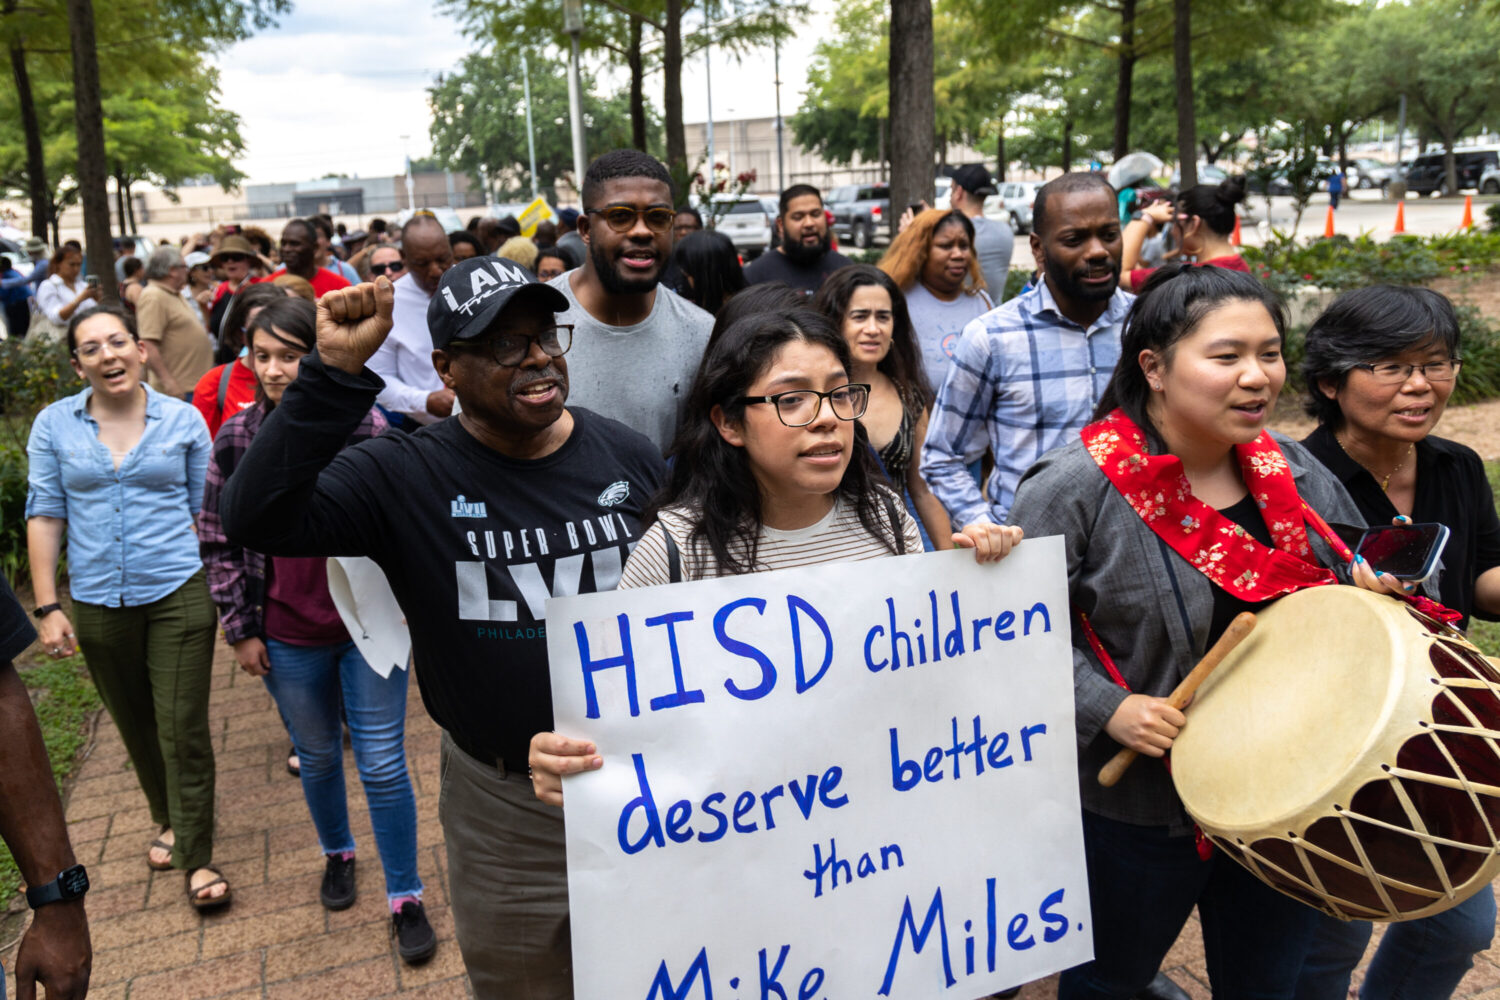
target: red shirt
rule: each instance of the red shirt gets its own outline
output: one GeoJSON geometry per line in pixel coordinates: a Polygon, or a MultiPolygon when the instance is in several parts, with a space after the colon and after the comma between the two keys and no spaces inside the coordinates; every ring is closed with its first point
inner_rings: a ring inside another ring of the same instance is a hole
{"type": "Polygon", "coordinates": [[[217,366],[206,373],[195,386],[192,402],[203,416],[211,432],[211,437],[216,437],[224,420],[255,404],[258,383],[253,371],[246,365],[237,360],[232,365],[231,374],[222,410],[218,406],[218,389],[225,365],[217,366]]]}
{"type": "Polygon", "coordinates": [[[267,587],[264,608],[264,629],[266,637],[297,646],[319,646],[347,642],[351,639],[330,594],[327,581],[326,557],[270,557],[267,561],[267,587]]]}
{"type": "MultiPolygon", "coordinates": [[[[349,282],[341,276],[329,270],[322,268],[316,268],[311,283],[316,297],[320,298],[329,291],[350,287],[349,282]]],[[[273,281],[276,277],[287,272],[282,268],[267,277],[251,279],[252,283],[261,283],[273,281]]]]}
{"type": "MultiPolygon", "coordinates": [[[[1220,257],[1196,262],[1196,266],[1214,266],[1246,273],[1250,272],[1249,267],[1237,253],[1220,257]]],[[[1135,268],[1130,271],[1130,277],[1132,288],[1138,293],[1157,268],[1135,268]]]]}

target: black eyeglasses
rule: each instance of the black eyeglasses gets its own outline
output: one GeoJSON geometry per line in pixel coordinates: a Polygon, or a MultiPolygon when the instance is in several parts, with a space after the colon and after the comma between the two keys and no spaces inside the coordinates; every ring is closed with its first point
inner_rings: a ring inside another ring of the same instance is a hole
{"type": "Polygon", "coordinates": [[[395,274],[399,273],[405,269],[405,264],[401,261],[375,264],[370,265],[370,272],[376,276],[386,275],[388,273],[395,274]]]}
{"type": "Polygon", "coordinates": [[[1409,380],[1414,372],[1420,371],[1428,382],[1441,382],[1456,379],[1462,364],[1462,359],[1455,357],[1419,365],[1392,362],[1378,363],[1356,363],[1354,367],[1363,369],[1371,373],[1376,380],[1384,384],[1395,385],[1404,383],[1409,380]]]}
{"type": "Polygon", "coordinates": [[[865,414],[871,388],[869,384],[850,383],[826,392],[811,390],[791,390],[765,396],[743,397],[740,401],[744,405],[770,404],[775,407],[778,418],[788,427],[802,427],[814,422],[821,411],[823,399],[827,398],[837,419],[848,421],[859,419],[865,414]]]}
{"type": "Polygon", "coordinates": [[[519,365],[529,355],[532,343],[536,342],[547,356],[554,358],[561,357],[570,349],[574,325],[564,324],[545,329],[533,336],[515,333],[502,334],[484,341],[472,342],[455,342],[449,345],[490,354],[498,366],[511,367],[519,365]]]}
{"type": "Polygon", "coordinates": [[[657,206],[642,210],[631,206],[621,205],[609,205],[602,209],[586,209],[586,214],[601,216],[609,227],[616,233],[625,233],[633,229],[638,218],[643,218],[647,226],[653,233],[664,234],[670,230],[677,214],[672,208],[657,206]]]}

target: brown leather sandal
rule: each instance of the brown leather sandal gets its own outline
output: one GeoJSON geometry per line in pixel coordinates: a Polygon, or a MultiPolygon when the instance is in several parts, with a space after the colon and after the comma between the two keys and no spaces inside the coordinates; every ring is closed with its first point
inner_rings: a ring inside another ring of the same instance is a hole
{"type": "Polygon", "coordinates": [[[186,883],[186,894],[193,908],[200,911],[216,910],[228,904],[232,898],[232,890],[228,888],[228,882],[218,870],[210,865],[205,865],[185,873],[186,883]],[[192,886],[192,876],[195,872],[205,870],[210,871],[218,877],[197,887],[192,886]],[[222,895],[214,897],[203,897],[202,893],[220,884],[226,885],[226,890],[222,895]]]}
{"type": "Polygon", "coordinates": [[[171,870],[173,866],[170,855],[174,849],[174,845],[167,843],[160,839],[160,834],[165,833],[170,827],[163,826],[159,833],[157,839],[153,840],[148,849],[147,862],[149,868],[155,871],[164,871],[171,870]],[[151,849],[159,849],[167,851],[169,856],[165,864],[153,861],[149,853],[151,849]]]}

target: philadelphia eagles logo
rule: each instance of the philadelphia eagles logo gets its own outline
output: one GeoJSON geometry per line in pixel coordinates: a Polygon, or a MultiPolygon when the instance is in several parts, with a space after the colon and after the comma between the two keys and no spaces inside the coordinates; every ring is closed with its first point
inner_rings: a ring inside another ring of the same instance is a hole
{"type": "Polygon", "coordinates": [[[612,483],[599,496],[597,501],[600,506],[611,507],[623,502],[629,495],[629,483],[623,480],[612,483]]]}

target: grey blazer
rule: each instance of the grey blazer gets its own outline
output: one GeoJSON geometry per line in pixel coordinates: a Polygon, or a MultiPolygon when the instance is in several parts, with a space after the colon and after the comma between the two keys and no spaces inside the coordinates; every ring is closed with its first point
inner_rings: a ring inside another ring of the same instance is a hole
{"type": "MultiPolygon", "coordinates": [[[[1098,467],[1079,439],[1042,457],[1022,478],[1008,520],[1024,529],[1027,537],[1064,535],[1071,603],[1086,613],[1099,638],[1132,690],[1127,692],[1112,681],[1091,650],[1074,615],[1072,633],[1075,705],[1082,804],[1085,809],[1115,820],[1142,825],[1170,827],[1177,834],[1193,827],[1160,760],[1139,760],[1113,788],[1105,789],[1095,779],[1100,768],[1121,748],[1103,729],[1128,692],[1166,697],[1205,653],[1214,602],[1212,584],[1147,527],[1098,467]]],[[[1275,433],[1302,498],[1327,521],[1362,526],[1365,522],[1341,483],[1299,443],[1275,433]]],[[[1317,559],[1349,580],[1330,547],[1312,528],[1308,531],[1317,559]]]]}

